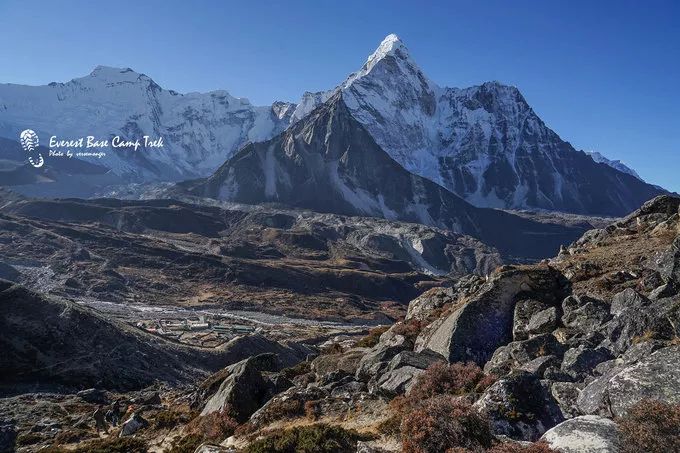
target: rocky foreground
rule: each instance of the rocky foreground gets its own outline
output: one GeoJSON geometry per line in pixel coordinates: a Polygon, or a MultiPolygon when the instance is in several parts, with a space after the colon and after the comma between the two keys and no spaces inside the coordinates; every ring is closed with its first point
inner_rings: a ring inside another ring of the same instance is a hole
{"type": "Polygon", "coordinates": [[[339,338],[322,346],[305,345],[312,353],[293,361],[273,350],[258,352],[210,375],[207,366],[189,382],[174,375],[158,379],[153,388],[119,389],[100,383],[96,390],[7,395],[2,401],[2,446],[23,451],[75,451],[260,452],[372,452],[393,451],[416,452],[668,452],[680,450],[680,198],[664,197],[654,199],[629,216],[605,228],[590,231],[554,258],[534,265],[502,266],[486,278],[470,275],[444,287],[433,288],[411,301],[405,318],[390,327],[373,329],[367,337],[339,338]],[[108,406],[116,400],[134,407],[123,416],[123,427],[112,427],[109,435],[95,434],[90,414],[99,402],[108,406]]]}

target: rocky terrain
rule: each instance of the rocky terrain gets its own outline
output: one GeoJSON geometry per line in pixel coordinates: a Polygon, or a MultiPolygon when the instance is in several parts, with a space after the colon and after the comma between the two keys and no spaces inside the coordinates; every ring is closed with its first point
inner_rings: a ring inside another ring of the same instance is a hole
{"type": "Polygon", "coordinates": [[[205,206],[169,200],[125,201],[108,199],[94,200],[45,200],[23,199],[6,194],[6,201],[0,209],[0,261],[21,270],[20,282],[34,289],[79,300],[162,306],[179,306],[207,309],[253,310],[316,319],[340,320],[362,324],[388,321],[403,314],[407,302],[429,287],[441,284],[443,276],[460,276],[473,272],[484,276],[501,263],[500,253],[470,237],[427,226],[368,218],[349,217],[266,207],[205,206]]]}
{"type": "MultiPolygon", "coordinates": [[[[639,452],[674,451],[680,444],[676,420],[680,420],[680,344],[680,199],[666,196],[652,200],[626,218],[587,233],[552,258],[533,265],[500,266],[487,277],[476,275],[440,278],[429,283],[430,289],[412,299],[402,321],[370,330],[368,335],[341,335],[322,345],[310,338],[286,343],[244,336],[240,340],[262,346],[225,358],[218,349],[189,355],[187,346],[170,345],[67,301],[40,297],[14,284],[3,282],[2,301],[12,315],[3,320],[1,340],[11,355],[2,362],[4,383],[23,376],[28,363],[45,358],[29,352],[36,345],[63,344],[67,330],[80,339],[89,325],[98,325],[94,343],[110,344],[109,335],[116,334],[123,348],[136,349],[155,360],[156,383],[148,388],[142,363],[129,353],[123,362],[103,359],[90,349],[79,359],[62,362],[59,357],[25,376],[35,392],[10,394],[3,398],[3,440],[10,439],[20,451],[37,451],[47,445],[61,445],[53,448],[125,448],[131,451],[244,451],[567,452],[639,452]],[[99,402],[122,401],[137,408],[122,427],[112,427],[109,435],[96,435],[88,415],[99,402]],[[110,370],[122,365],[133,378],[122,387],[114,384],[110,370]],[[38,390],[47,376],[67,389],[38,390]],[[47,320],[44,329],[18,329],[39,320],[47,320]]],[[[28,207],[35,202],[14,201],[2,215],[29,226],[28,207]]],[[[80,210],[61,207],[57,212],[84,220],[80,210]]],[[[64,232],[67,219],[51,220],[64,232]]],[[[49,216],[48,204],[35,211],[49,216]]],[[[86,347],[66,343],[69,350],[86,347]]],[[[103,201],[87,202],[102,209],[103,201]]]]}

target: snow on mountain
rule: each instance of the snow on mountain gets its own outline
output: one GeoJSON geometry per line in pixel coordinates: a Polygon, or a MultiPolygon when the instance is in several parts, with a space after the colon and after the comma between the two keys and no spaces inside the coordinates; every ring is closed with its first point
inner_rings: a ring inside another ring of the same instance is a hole
{"type": "Polygon", "coordinates": [[[436,182],[478,206],[502,208],[536,208],[592,214],[621,215],[631,211],[647,199],[661,193],[657,188],[628,180],[629,174],[603,170],[583,153],[576,150],[545,125],[528,104],[517,88],[494,81],[463,89],[438,86],[421,71],[400,39],[393,34],[386,37],[361,68],[333,90],[306,96],[292,115],[298,119],[334,94],[341,91],[343,99],[354,117],[362,123],[380,146],[407,170],[436,182]]]}
{"type": "Polygon", "coordinates": [[[140,180],[159,179],[176,179],[209,174],[246,142],[265,140],[281,131],[289,124],[295,105],[278,101],[271,106],[253,106],[247,99],[234,97],[225,91],[180,94],[160,87],[150,78],[133,70],[98,66],[90,75],[64,83],[52,83],[46,86],[30,86],[0,83],[0,135],[15,139],[21,130],[28,128],[36,130],[46,146],[49,136],[55,135],[62,140],[91,135],[103,140],[118,135],[128,140],[141,139],[145,135],[155,138],[163,137],[164,147],[133,150],[107,149],[105,157],[95,162],[113,169],[116,173],[140,180]]]}
{"type": "Polygon", "coordinates": [[[585,151],[595,162],[605,164],[617,170],[631,175],[641,180],[642,179],[635,170],[629,167],[624,163],[620,160],[611,160],[607,158],[600,153],[596,151],[585,151]]]}
{"type": "Polygon", "coordinates": [[[188,194],[242,203],[255,204],[271,202],[337,214],[368,216],[425,224],[472,236],[498,249],[503,256],[516,260],[534,259],[546,256],[580,235],[583,231],[561,225],[538,222],[494,209],[476,208],[449,191],[427,179],[408,172],[379,147],[363,125],[351,114],[345,102],[343,93],[336,93],[319,107],[277,136],[265,142],[248,144],[208,178],[182,182],[172,188],[170,195],[188,194]]]}

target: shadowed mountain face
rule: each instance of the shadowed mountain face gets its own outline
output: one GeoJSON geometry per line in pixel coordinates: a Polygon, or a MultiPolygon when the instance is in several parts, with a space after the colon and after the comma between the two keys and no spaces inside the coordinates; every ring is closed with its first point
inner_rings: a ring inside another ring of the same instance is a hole
{"type": "Polygon", "coordinates": [[[496,210],[476,208],[432,181],[408,172],[379,147],[368,132],[351,114],[345,104],[342,93],[338,93],[321,106],[283,133],[266,142],[249,144],[208,178],[179,184],[177,188],[195,195],[246,203],[276,202],[323,212],[380,217],[435,226],[475,237],[497,248],[505,257],[513,259],[531,259],[545,257],[555,253],[561,245],[576,239],[583,229],[536,222],[496,210]]]}

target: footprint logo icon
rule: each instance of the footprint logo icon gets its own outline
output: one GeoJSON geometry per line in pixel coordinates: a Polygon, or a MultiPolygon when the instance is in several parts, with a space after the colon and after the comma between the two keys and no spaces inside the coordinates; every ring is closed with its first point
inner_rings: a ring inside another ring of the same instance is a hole
{"type": "Polygon", "coordinates": [[[27,129],[22,131],[20,135],[20,143],[24,150],[30,154],[28,158],[29,163],[36,168],[40,168],[44,165],[44,161],[43,157],[41,153],[37,152],[37,158],[34,158],[34,154],[36,153],[39,142],[39,137],[32,129],[27,129]]]}

